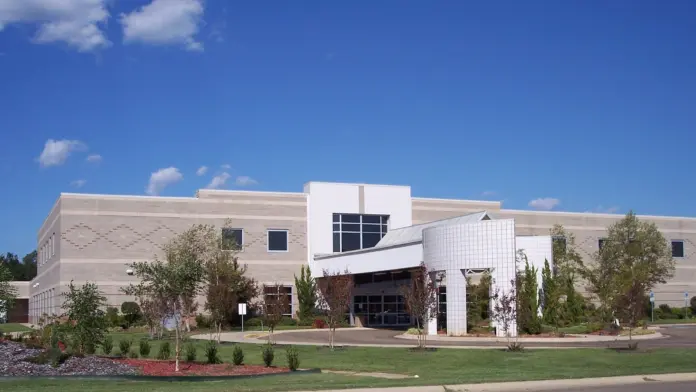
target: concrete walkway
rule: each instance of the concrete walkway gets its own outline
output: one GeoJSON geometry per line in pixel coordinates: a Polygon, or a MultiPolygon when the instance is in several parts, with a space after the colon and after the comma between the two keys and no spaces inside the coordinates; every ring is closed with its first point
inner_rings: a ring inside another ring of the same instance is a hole
{"type": "MultiPolygon", "coordinates": [[[[538,343],[532,349],[552,349],[586,347],[581,344],[596,343],[602,343],[618,341],[628,341],[628,337],[588,335],[584,336],[559,338],[519,338],[518,341],[523,344],[530,343],[538,343]],[[571,346],[558,346],[557,343],[564,343],[571,344],[571,346]],[[579,344],[573,347],[572,343],[579,344]],[[547,342],[549,346],[542,345],[547,342]]],[[[297,329],[295,330],[282,330],[274,332],[273,340],[275,344],[290,345],[327,346],[329,339],[329,329],[297,329]],[[311,340],[306,340],[288,337],[296,334],[300,335],[304,333],[311,333],[315,339],[311,340]]],[[[505,338],[428,336],[427,341],[432,342],[447,342],[451,345],[437,345],[438,348],[481,349],[499,349],[508,342],[505,338]],[[478,345],[474,343],[489,343],[486,345],[478,345]]],[[[262,337],[268,336],[267,332],[255,331],[248,332],[225,332],[221,334],[220,340],[226,342],[257,344],[264,344],[268,341],[262,337]]],[[[403,344],[395,343],[381,344],[338,341],[336,346],[364,347],[384,347],[407,348],[415,346],[413,340],[418,338],[414,335],[397,335],[392,338],[403,340],[403,344]]],[[[657,332],[653,334],[633,336],[633,340],[643,340],[664,338],[665,336],[657,332]]],[[[351,328],[342,330],[352,332],[359,331],[376,331],[370,328],[351,328]]],[[[194,335],[190,338],[206,340],[210,339],[210,335],[194,335]]]]}
{"type": "MultiPolygon", "coordinates": [[[[351,389],[350,392],[453,392],[458,391],[465,392],[484,392],[495,391],[499,392],[536,391],[566,391],[570,389],[593,389],[611,386],[643,385],[650,384],[654,385],[656,390],[669,389],[669,383],[696,382],[696,373],[685,373],[681,374],[645,375],[598,378],[536,381],[480,384],[471,384],[440,386],[404,387],[360,389],[351,389]]],[[[334,392],[334,390],[327,390],[323,392],[334,392]]]]}

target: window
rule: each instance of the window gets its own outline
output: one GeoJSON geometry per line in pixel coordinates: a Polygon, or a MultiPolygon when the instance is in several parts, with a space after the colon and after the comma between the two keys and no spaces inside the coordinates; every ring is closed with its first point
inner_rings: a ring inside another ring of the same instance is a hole
{"type": "Polygon", "coordinates": [[[264,300],[266,304],[278,304],[282,303],[285,308],[283,311],[283,315],[292,316],[292,286],[280,286],[270,285],[268,286],[264,286],[264,300]],[[275,302],[280,299],[280,295],[285,297],[284,302],[275,302]]]}
{"type": "Polygon", "coordinates": [[[270,252],[288,252],[288,230],[267,230],[267,250],[270,252]]]}
{"type": "Polygon", "coordinates": [[[52,255],[55,255],[55,234],[54,232],[51,238],[52,238],[52,255]]]}
{"type": "Polygon", "coordinates": [[[684,242],[680,240],[673,240],[672,242],[671,240],[672,252],[672,257],[679,258],[683,258],[684,256],[684,242]]]}
{"type": "Polygon", "coordinates": [[[243,250],[243,244],[244,246],[243,237],[243,229],[229,228],[222,228],[222,243],[221,245],[223,250],[243,250]]]}
{"type": "Polygon", "coordinates": [[[607,240],[602,238],[598,240],[598,247],[600,251],[603,247],[606,241],[607,240]]]}
{"type": "Polygon", "coordinates": [[[383,215],[349,214],[333,214],[333,252],[343,252],[374,247],[387,233],[389,216],[383,215]]]}

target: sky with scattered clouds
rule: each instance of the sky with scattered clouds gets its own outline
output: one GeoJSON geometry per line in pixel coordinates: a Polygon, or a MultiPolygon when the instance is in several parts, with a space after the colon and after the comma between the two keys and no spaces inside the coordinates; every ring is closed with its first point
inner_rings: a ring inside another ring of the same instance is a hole
{"type": "Polygon", "coordinates": [[[32,249],[40,226],[61,191],[191,197],[200,188],[299,191],[307,180],[411,185],[414,196],[501,200],[505,208],[623,213],[633,208],[637,213],[696,216],[691,172],[696,163],[693,152],[696,96],[695,2],[627,1],[600,2],[504,1],[499,4],[446,1],[422,3],[391,1],[363,4],[309,0],[301,6],[277,1],[232,2],[217,0],[0,0],[0,135],[5,152],[0,157],[0,176],[7,190],[0,195],[0,214],[13,225],[0,234],[0,251],[26,253],[32,249]]]}

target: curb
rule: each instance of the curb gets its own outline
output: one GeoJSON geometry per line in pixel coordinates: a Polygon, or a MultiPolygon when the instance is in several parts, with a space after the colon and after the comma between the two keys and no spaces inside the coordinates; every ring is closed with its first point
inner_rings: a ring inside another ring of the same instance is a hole
{"type": "MultiPolygon", "coordinates": [[[[620,342],[629,341],[629,336],[606,336],[584,335],[569,335],[569,337],[563,338],[517,338],[517,341],[522,344],[527,343],[600,343],[622,341],[620,342]]],[[[507,338],[489,337],[454,337],[426,336],[427,341],[458,342],[467,343],[480,342],[508,344],[507,338]]],[[[634,335],[631,340],[652,340],[665,338],[666,336],[659,332],[642,335],[634,335]]],[[[411,340],[416,340],[419,338],[415,335],[400,334],[394,337],[398,339],[411,340]]],[[[514,341],[515,337],[510,339],[514,341]]]]}

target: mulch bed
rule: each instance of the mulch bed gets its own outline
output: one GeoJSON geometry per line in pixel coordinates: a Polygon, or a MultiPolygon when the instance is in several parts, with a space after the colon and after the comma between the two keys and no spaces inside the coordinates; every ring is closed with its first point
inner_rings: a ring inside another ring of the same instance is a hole
{"type": "Polygon", "coordinates": [[[209,364],[185,362],[181,361],[179,365],[180,371],[175,372],[175,361],[166,361],[142,359],[114,359],[114,361],[119,362],[141,369],[142,375],[149,376],[244,376],[269,374],[288,373],[290,369],[279,367],[267,367],[255,365],[245,365],[235,366],[231,364],[209,364]]]}

